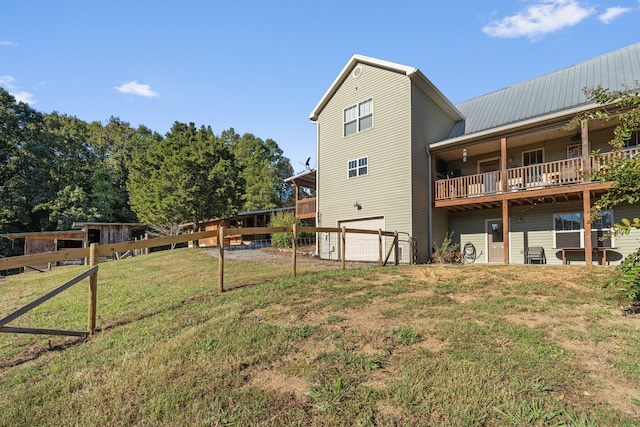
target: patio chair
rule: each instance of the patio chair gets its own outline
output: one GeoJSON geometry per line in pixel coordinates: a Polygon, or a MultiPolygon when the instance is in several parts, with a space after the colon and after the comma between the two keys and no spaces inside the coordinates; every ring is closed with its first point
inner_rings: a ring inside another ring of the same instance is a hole
{"type": "Polygon", "coordinates": [[[546,264],[546,258],[545,253],[543,247],[529,247],[526,252],[526,261],[525,259],[526,264],[531,264],[535,261],[538,261],[539,264],[546,264]]]}

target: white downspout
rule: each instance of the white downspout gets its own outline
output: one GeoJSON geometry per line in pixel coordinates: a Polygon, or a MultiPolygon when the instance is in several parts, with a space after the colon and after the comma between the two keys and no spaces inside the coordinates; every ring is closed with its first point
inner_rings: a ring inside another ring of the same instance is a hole
{"type": "Polygon", "coordinates": [[[428,250],[428,259],[430,260],[432,257],[432,249],[433,245],[432,230],[433,226],[432,219],[433,210],[432,191],[433,186],[432,177],[432,163],[431,154],[429,150],[429,145],[425,144],[425,150],[427,155],[428,165],[427,163],[428,175],[428,190],[427,194],[428,198],[428,250]]]}
{"type": "MultiPolygon", "coordinates": [[[[316,185],[315,194],[316,199],[315,214],[315,224],[317,228],[319,226],[318,222],[319,214],[319,192],[318,179],[320,171],[319,164],[319,139],[320,135],[319,128],[319,124],[316,120],[316,163],[315,167],[316,173],[316,180],[315,187],[316,185]]],[[[316,235],[316,241],[315,256],[320,258],[320,236],[318,232],[316,235]]]]}

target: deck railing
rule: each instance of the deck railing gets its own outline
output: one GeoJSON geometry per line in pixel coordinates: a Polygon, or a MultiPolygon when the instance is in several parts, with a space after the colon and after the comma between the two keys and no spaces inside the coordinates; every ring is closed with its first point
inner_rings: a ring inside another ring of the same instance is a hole
{"type": "MultiPolygon", "coordinates": [[[[506,188],[502,188],[502,172],[498,171],[451,178],[442,179],[435,182],[435,200],[445,200],[495,194],[504,192],[523,191],[553,186],[559,186],[583,183],[588,179],[583,172],[583,163],[582,158],[576,158],[508,169],[506,171],[506,188]]],[[[598,170],[609,160],[614,156],[620,156],[629,158],[640,153],[640,148],[634,148],[616,152],[604,153],[600,159],[595,156],[589,156],[587,162],[589,170],[598,170]]]]}
{"type": "Polygon", "coordinates": [[[306,219],[315,218],[316,208],[316,197],[311,197],[303,199],[296,201],[296,217],[300,219],[306,219]]]}

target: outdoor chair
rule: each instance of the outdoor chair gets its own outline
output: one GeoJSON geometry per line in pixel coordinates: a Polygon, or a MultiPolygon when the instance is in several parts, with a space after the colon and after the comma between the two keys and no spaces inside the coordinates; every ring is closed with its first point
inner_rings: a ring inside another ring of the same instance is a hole
{"type": "Polygon", "coordinates": [[[546,258],[545,253],[543,247],[529,247],[526,252],[526,261],[525,259],[526,264],[531,264],[535,261],[538,261],[539,264],[546,264],[546,258]]]}

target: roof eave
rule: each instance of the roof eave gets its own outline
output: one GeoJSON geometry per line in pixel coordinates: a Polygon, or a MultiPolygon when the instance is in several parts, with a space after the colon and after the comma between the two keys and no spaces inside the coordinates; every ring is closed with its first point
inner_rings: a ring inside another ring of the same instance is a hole
{"type": "Polygon", "coordinates": [[[319,114],[336,92],[353,67],[358,63],[366,64],[390,70],[404,74],[415,82],[429,95],[433,98],[435,102],[449,114],[455,120],[462,120],[464,117],[456,108],[417,68],[378,59],[362,55],[354,54],[341,71],[312,111],[309,116],[310,121],[317,121],[319,114]]]}
{"type": "Polygon", "coordinates": [[[537,123],[558,120],[574,116],[601,106],[600,104],[592,103],[537,117],[477,132],[470,134],[448,139],[429,145],[428,150],[432,152],[454,147],[460,144],[473,141],[493,139],[512,132],[519,128],[525,128],[537,123]]]}

